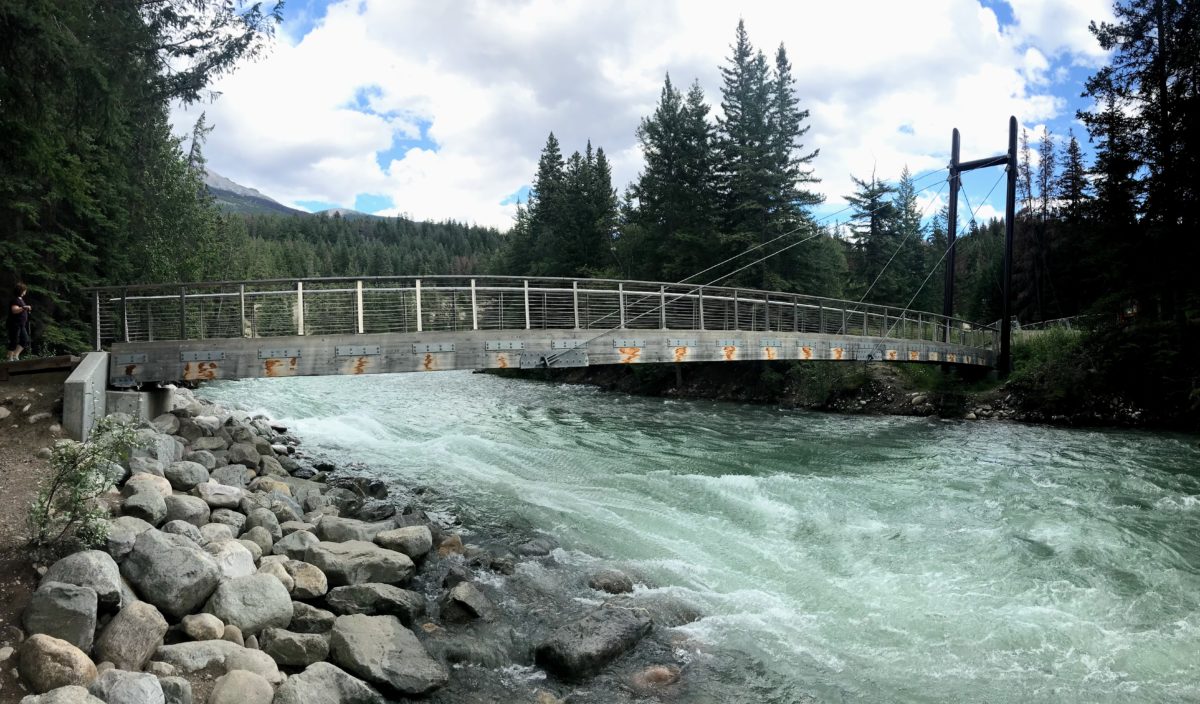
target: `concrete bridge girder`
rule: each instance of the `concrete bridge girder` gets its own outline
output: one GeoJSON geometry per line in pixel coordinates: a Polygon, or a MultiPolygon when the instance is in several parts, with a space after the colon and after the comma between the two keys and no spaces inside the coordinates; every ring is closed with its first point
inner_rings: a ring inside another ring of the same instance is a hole
{"type": "Polygon", "coordinates": [[[777,332],[628,329],[608,332],[599,337],[587,330],[522,330],[398,333],[113,343],[109,360],[110,384],[127,387],[142,383],[297,376],[346,375],[530,367],[546,356],[563,366],[771,360],[887,361],[932,363],[990,367],[995,362],[991,350],[941,342],[847,335],[777,332]]]}

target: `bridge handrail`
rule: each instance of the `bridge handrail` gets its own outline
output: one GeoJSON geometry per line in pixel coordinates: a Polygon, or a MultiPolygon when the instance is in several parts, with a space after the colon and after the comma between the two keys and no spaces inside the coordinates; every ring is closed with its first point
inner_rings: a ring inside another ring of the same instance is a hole
{"type": "Polygon", "coordinates": [[[992,327],[923,311],[811,295],[744,288],[630,280],[476,275],[438,275],[430,276],[322,277],[92,287],[96,348],[106,341],[259,337],[337,333],[406,332],[471,329],[570,329],[597,332],[609,329],[650,329],[814,332],[941,341],[995,348],[997,331],[992,327]]]}

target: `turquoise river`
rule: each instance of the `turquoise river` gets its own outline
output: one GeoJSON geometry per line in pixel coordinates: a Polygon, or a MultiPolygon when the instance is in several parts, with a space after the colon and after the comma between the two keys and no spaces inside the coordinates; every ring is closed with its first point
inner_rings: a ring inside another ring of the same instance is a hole
{"type": "Polygon", "coordinates": [[[717,653],[737,653],[753,676],[780,689],[762,694],[763,701],[788,701],[800,691],[821,702],[1200,702],[1200,450],[1196,437],[1146,432],[1068,430],[1006,423],[816,414],[734,404],[640,398],[562,386],[454,372],[424,375],[306,378],[233,382],[206,387],[206,397],[279,418],[303,439],[306,450],[454,496],[466,523],[519,524],[557,537],[565,559],[602,560],[646,579],[636,598],[666,594],[695,606],[705,616],[678,629],[717,653]]]}

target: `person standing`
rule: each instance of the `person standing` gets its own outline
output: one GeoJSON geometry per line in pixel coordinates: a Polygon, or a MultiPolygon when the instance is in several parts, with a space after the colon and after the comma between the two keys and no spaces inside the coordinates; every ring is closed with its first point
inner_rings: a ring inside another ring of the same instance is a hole
{"type": "Polygon", "coordinates": [[[8,340],[8,361],[17,361],[22,353],[31,346],[31,340],[29,332],[29,318],[32,308],[26,303],[25,297],[28,291],[27,286],[23,283],[18,283],[14,289],[14,296],[10,302],[7,320],[8,340]]]}

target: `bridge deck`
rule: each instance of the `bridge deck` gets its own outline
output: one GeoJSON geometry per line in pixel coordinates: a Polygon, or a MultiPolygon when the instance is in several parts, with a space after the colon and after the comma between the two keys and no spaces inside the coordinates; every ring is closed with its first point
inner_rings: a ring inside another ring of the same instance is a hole
{"type": "Polygon", "coordinates": [[[110,378],[114,385],[183,380],[602,364],[764,360],[903,361],[992,366],[997,331],[929,313],[782,293],[655,283],[596,280],[429,277],[425,278],[241,282],[95,290],[96,346],[111,344],[110,378]]]}

